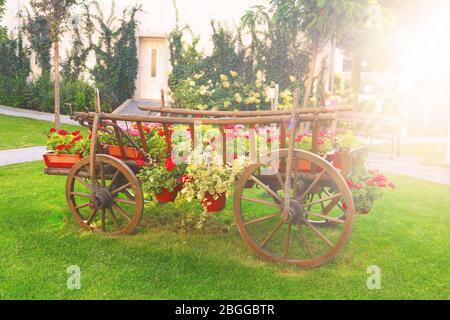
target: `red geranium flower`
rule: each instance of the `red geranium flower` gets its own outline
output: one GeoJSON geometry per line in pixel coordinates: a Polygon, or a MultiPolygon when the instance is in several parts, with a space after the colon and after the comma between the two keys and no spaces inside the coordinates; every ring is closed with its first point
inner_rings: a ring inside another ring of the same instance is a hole
{"type": "Polygon", "coordinates": [[[374,186],[374,180],[369,178],[368,180],[367,178],[367,184],[370,186],[374,186]]]}
{"type": "Polygon", "coordinates": [[[59,134],[64,136],[68,134],[68,132],[64,130],[59,130],[58,132],[59,134]]]}
{"type": "Polygon", "coordinates": [[[80,131],[78,130],[75,131],[74,132],[73,130],[72,135],[77,136],[80,134],[80,131]]]}
{"type": "Polygon", "coordinates": [[[181,184],[184,184],[192,180],[192,177],[187,174],[184,174],[180,179],[181,184]]]}
{"type": "Polygon", "coordinates": [[[158,135],[162,137],[166,135],[165,134],[163,130],[161,128],[158,132],[158,135]]]}
{"type": "Polygon", "coordinates": [[[167,171],[171,172],[175,167],[176,165],[170,157],[169,159],[167,159],[164,163],[164,165],[167,171]]]}
{"type": "Polygon", "coordinates": [[[384,181],[380,181],[377,183],[378,187],[384,188],[385,186],[386,188],[386,182],[384,181]]]}
{"type": "Polygon", "coordinates": [[[346,203],[344,201],[342,204],[342,208],[346,210],[348,207],[346,203]]]}
{"type": "Polygon", "coordinates": [[[65,147],[65,145],[61,145],[63,144],[59,145],[55,148],[60,151],[64,149],[65,147]]]}
{"type": "Polygon", "coordinates": [[[72,144],[70,143],[68,144],[66,144],[65,147],[66,149],[70,149],[72,146],[72,144]]]}
{"type": "Polygon", "coordinates": [[[141,160],[136,160],[136,165],[139,167],[143,167],[145,165],[145,161],[141,160]]]}
{"type": "Polygon", "coordinates": [[[356,183],[355,186],[356,189],[360,189],[364,187],[363,186],[361,183],[356,183]]]}
{"type": "Polygon", "coordinates": [[[52,133],[56,132],[57,131],[56,128],[51,128],[50,131],[52,133]]]}
{"type": "Polygon", "coordinates": [[[353,186],[353,181],[351,180],[347,180],[347,184],[349,188],[352,188],[353,186]]]}
{"type": "Polygon", "coordinates": [[[82,137],[83,136],[79,135],[77,136],[72,139],[72,143],[76,142],[82,139],[82,137]]]}

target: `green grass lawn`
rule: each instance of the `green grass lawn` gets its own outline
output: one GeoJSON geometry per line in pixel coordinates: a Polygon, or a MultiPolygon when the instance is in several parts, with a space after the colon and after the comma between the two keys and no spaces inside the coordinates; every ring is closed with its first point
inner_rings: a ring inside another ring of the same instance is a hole
{"type": "MultiPolygon", "coordinates": [[[[435,166],[449,166],[444,164],[447,150],[447,145],[443,143],[420,143],[418,144],[401,144],[400,149],[400,156],[412,156],[422,158],[420,164],[435,166]]],[[[391,144],[377,144],[370,147],[370,151],[374,152],[387,153],[391,153],[391,144]]]]}
{"type": "Polygon", "coordinates": [[[450,188],[405,177],[391,176],[398,188],[377,202],[370,216],[357,216],[351,240],[337,258],[325,266],[311,270],[305,270],[262,262],[249,250],[234,227],[228,228],[232,221],[230,202],[225,212],[212,217],[203,230],[177,229],[176,222],[183,207],[156,205],[146,210],[137,235],[113,238],[80,231],[71,217],[65,201],[65,178],[44,176],[42,162],[0,168],[0,299],[9,299],[255,299],[450,299],[449,276],[450,188]],[[68,290],[66,284],[68,275],[65,270],[71,265],[78,265],[81,269],[81,290],[68,290]],[[367,290],[367,266],[379,265],[382,275],[380,290],[367,290]]]}
{"type": "MultiPolygon", "coordinates": [[[[53,125],[51,122],[35,120],[26,118],[17,117],[0,115],[0,150],[11,149],[15,148],[37,146],[46,144],[46,141],[49,130],[53,125]]],[[[62,128],[70,131],[79,130],[80,126],[66,125],[62,125],[62,128]]]]}

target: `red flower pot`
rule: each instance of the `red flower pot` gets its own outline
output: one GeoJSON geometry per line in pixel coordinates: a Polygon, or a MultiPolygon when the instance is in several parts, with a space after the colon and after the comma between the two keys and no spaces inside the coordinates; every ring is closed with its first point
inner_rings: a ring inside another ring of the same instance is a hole
{"type": "Polygon", "coordinates": [[[225,193],[221,194],[217,200],[215,199],[214,198],[212,194],[207,193],[202,201],[202,204],[204,208],[205,208],[207,212],[212,213],[220,212],[225,208],[226,202],[226,197],[225,193]]]}
{"type": "Polygon", "coordinates": [[[163,191],[158,194],[155,195],[156,198],[159,202],[164,203],[170,203],[174,202],[177,196],[178,192],[178,190],[170,191],[164,188],[163,191]]]}
{"type": "Polygon", "coordinates": [[[340,152],[335,152],[333,156],[333,160],[332,163],[334,167],[338,169],[342,169],[341,154],[340,152]]]}
{"type": "Polygon", "coordinates": [[[365,215],[369,214],[372,208],[370,207],[368,208],[362,208],[357,211],[358,214],[362,214],[365,215]]]}
{"type": "Polygon", "coordinates": [[[82,158],[81,155],[59,154],[49,153],[47,153],[43,155],[44,161],[47,167],[58,168],[72,168],[76,162],[80,160],[82,158]]]}
{"type": "Polygon", "coordinates": [[[311,162],[307,160],[302,159],[294,162],[297,164],[297,170],[304,172],[308,172],[311,171],[311,162]]]}
{"type": "MultiPolygon", "coordinates": [[[[126,157],[130,160],[143,160],[143,158],[138,149],[131,147],[124,147],[126,157]]],[[[122,159],[122,155],[120,150],[120,146],[112,145],[108,145],[108,154],[117,158],[122,159]]]]}

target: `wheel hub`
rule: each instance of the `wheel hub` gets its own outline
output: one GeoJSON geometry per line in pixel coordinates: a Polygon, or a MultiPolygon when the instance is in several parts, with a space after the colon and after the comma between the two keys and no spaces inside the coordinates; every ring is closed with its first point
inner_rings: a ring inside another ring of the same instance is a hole
{"type": "Polygon", "coordinates": [[[92,206],[95,208],[109,208],[112,206],[113,202],[113,198],[111,194],[107,189],[103,187],[99,187],[96,191],[92,202],[92,206]]]}
{"type": "Polygon", "coordinates": [[[289,210],[284,210],[281,216],[282,221],[288,223],[288,222],[299,223],[303,218],[303,210],[301,205],[296,200],[290,199],[289,202],[289,210]]]}

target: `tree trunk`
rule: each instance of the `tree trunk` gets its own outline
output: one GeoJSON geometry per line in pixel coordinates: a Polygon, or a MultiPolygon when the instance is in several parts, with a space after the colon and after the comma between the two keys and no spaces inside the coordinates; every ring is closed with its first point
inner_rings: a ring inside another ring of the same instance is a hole
{"type": "MultiPolygon", "coordinates": [[[[302,107],[307,108],[310,98],[312,94],[314,77],[315,69],[319,47],[319,43],[314,43],[313,46],[311,54],[311,59],[310,63],[309,68],[304,95],[302,107]]],[[[302,132],[309,129],[309,123],[302,122],[301,124],[300,122],[300,131],[302,132]]]]}
{"type": "Polygon", "coordinates": [[[55,41],[53,45],[54,45],[53,69],[54,77],[54,117],[55,127],[58,131],[60,128],[60,84],[59,61],[59,41],[55,41]]]}
{"type": "Polygon", "coordinates": [[[352,87],[355,94],[357,98],[360,90],[361,76],[361,57],[359,54],[355,53],[352,58],[352,76],[351,74],[352,82],[352,87]]]}
{"type": "Polygon", "coordinates": [[[318,51],[319,47],[318,43],[314,43],[313,46],[311,54],[311,59],[309,69],[306,86],[304,96],[303,103],[302,107],[305,108],[307,107],[309,100],[312,94],[313,85],[315,69],[316,64],[317,60],[318,51]]]}

